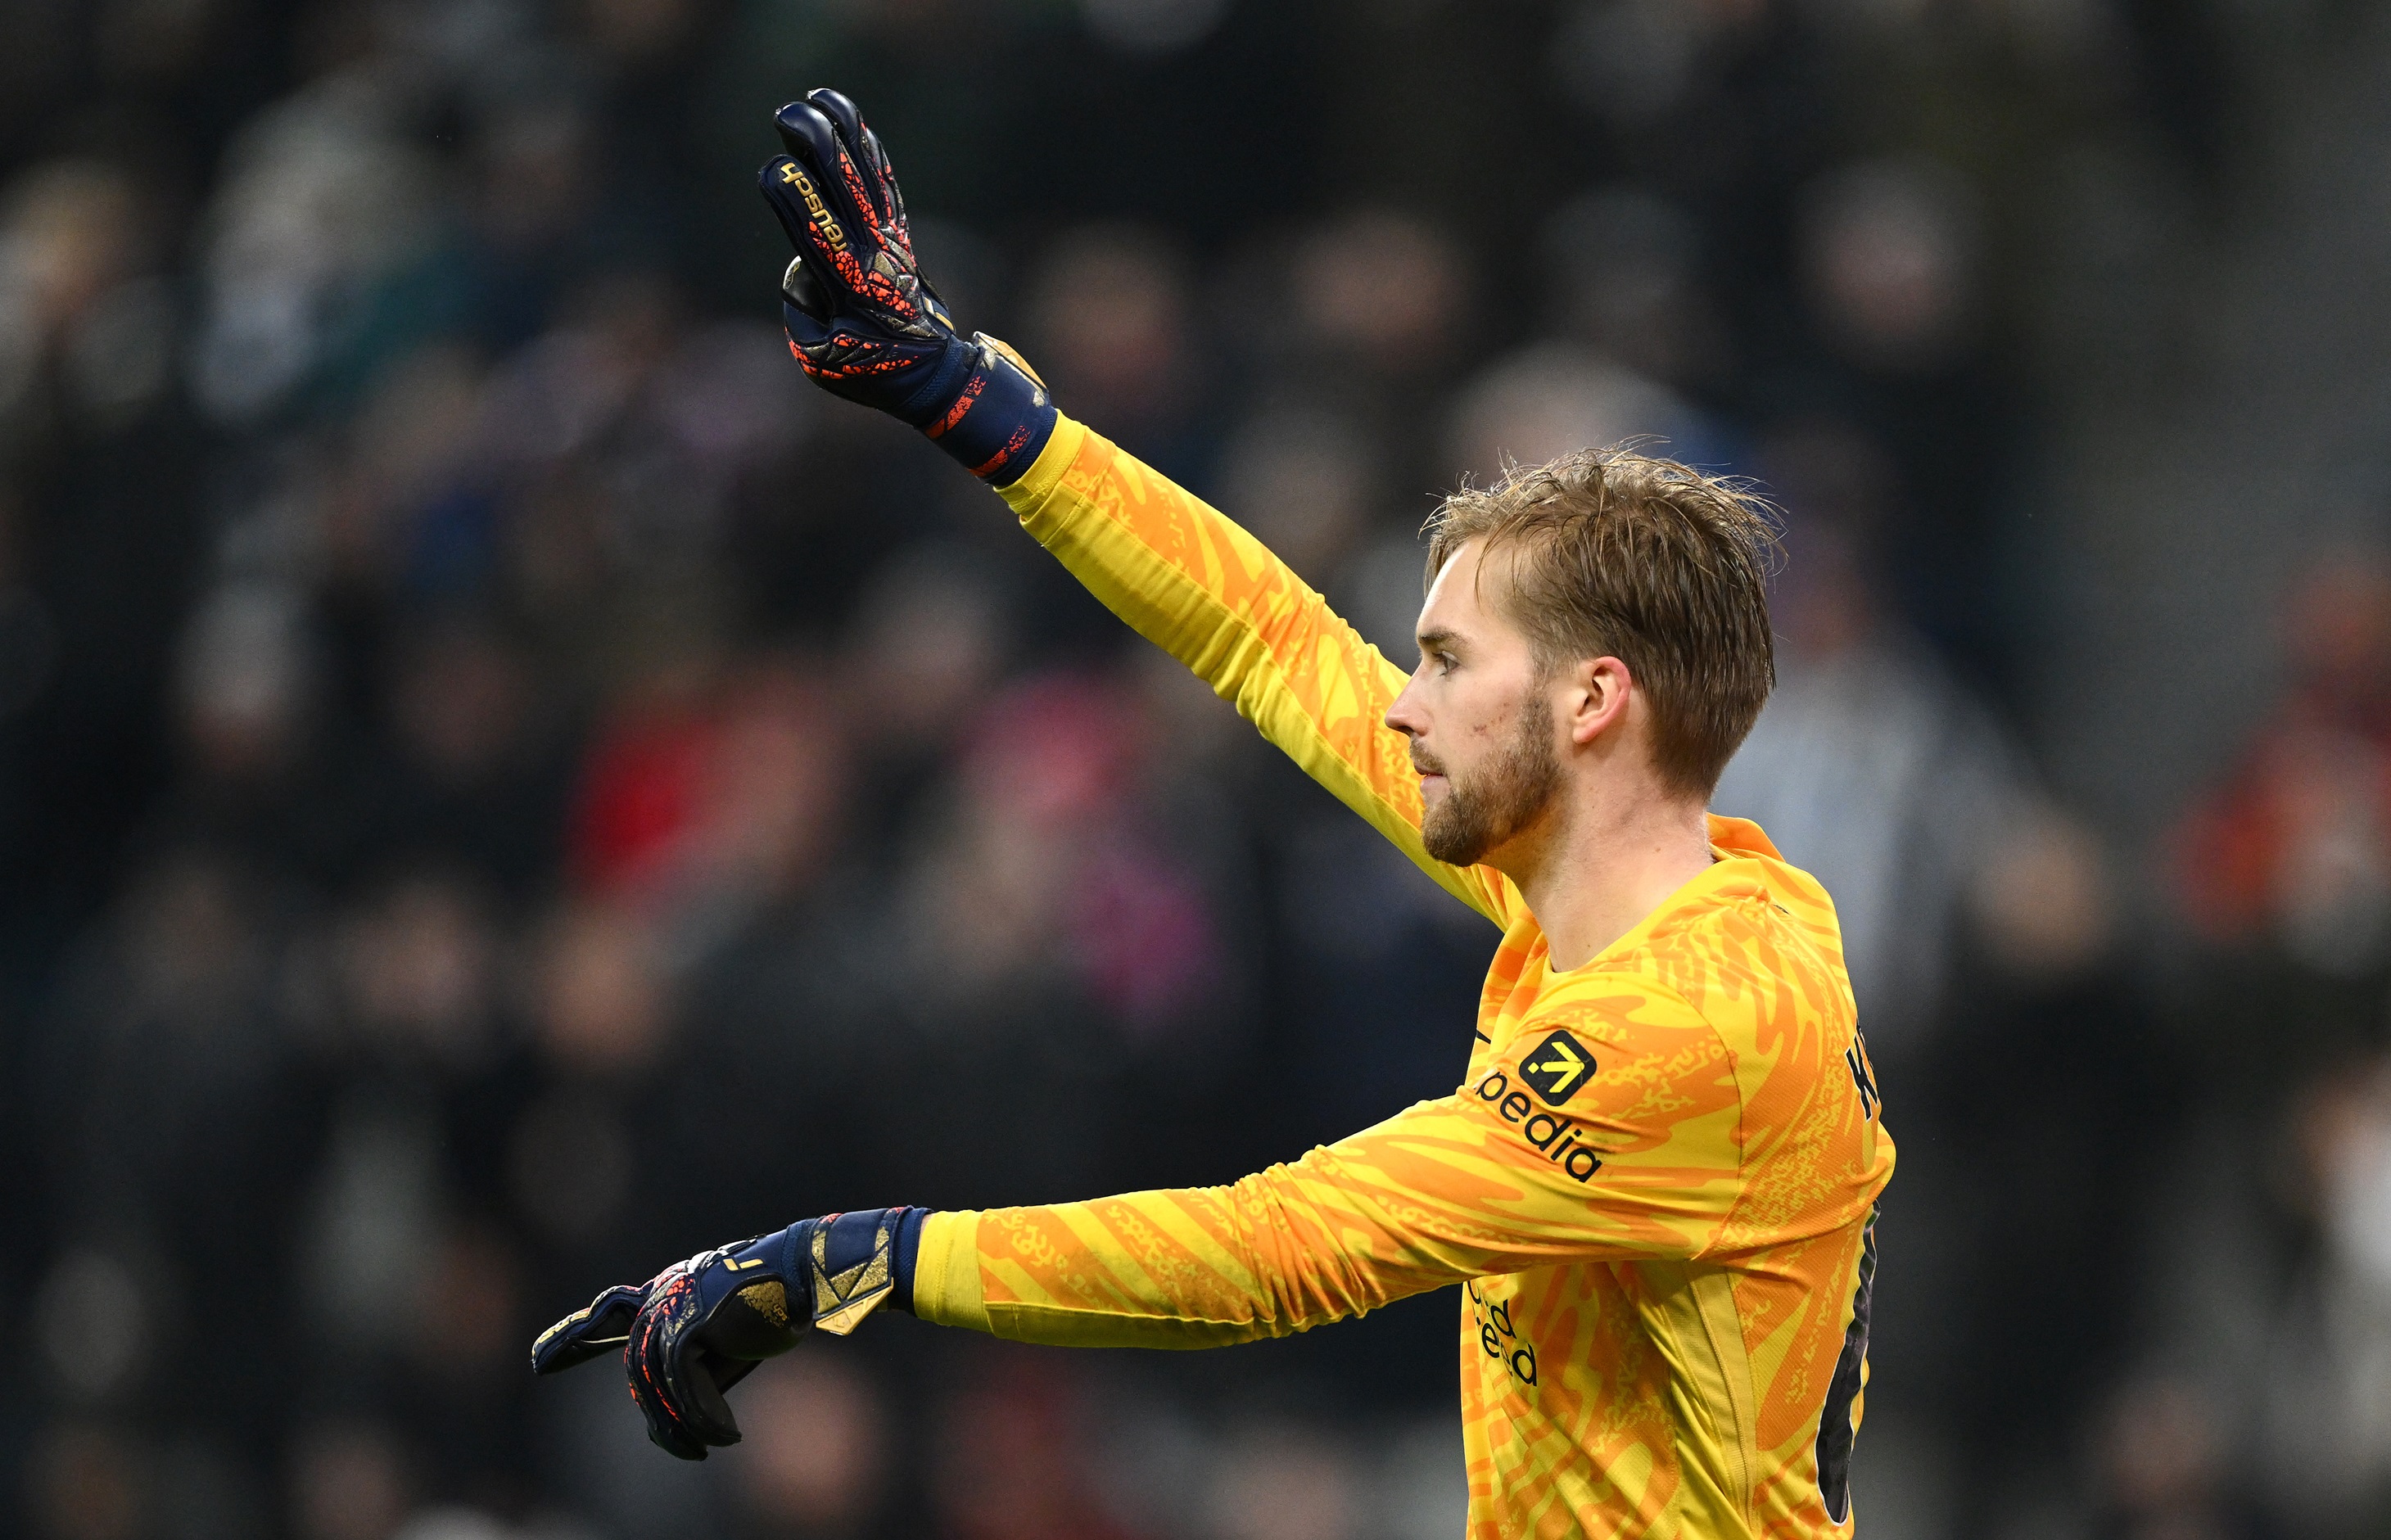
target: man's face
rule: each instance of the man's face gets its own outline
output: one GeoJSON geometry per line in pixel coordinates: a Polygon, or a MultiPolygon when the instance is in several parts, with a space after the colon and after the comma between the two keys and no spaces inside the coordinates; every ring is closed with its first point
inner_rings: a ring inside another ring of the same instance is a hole
{"type": "Polygon", "coordinates": [[[1424,843],[1430,856],[1452,864],[1476,864],[1536,823],[1556,796],[1561,780],[1551,706],[1527,637],[1492,604],[1500,569],[1480,579],[1481,544],[1472,541],[1453,555],[1436,576],[1417,625],[1421,664],[1386,716],[1387,724],[1411,738],[1411,758],[1422,776],[1424,843]]]}

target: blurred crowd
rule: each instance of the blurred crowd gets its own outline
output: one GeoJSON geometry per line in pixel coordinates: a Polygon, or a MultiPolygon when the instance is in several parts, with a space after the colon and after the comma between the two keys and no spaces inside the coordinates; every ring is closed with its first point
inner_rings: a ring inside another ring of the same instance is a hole
{"type": "Polygon", "coordinates": [[[58,1540],[1401,1540],[1460,1528],[1453,1301],[1440,1293],[1311,1338],[1190,1357],[1025,1352],[897,1319],[769,1365],[735,1398],[748,1442],[697,1468],[655,1454],[608,1374],[531,1380],[531,1335],[605,1285],[817,1211],[903,1202],[951,1208],[1229,1179],[1453,1087],[1493,937],[1055,570],[990,497],[910,434],[808,389],[777,330],[781,238],[749,185],[778,103],[821,83],[852,93],[892,148],[931,274],[963,321],[1015,342],[1072,412],[1245,521],[1397,660],[1409,660],[1425,514],[1458,479],[1632,435],[1760,481],[1784,512],[1779,692],[1718,793],[1834,892],[1902,1165],[1885,1205],[1875,1367],[1855,1480],[1875,1540],[2379,1535],[2391,1520],[2391,564],[2372,546],[2329,550],[2281,601],[2283,685],[2153,849],[2125,842],[2053,783],[2020,655],[2055,582],[2021,533],[2047,483],[2053,392],[2036,305],[2058,244],[2048,167],[2118,146],[2227,211],[2240,6],[2079,0],[10,0],[0,91],[0,1287],[16,1349],[0,1359],[0,1529],[58,1540]]]}

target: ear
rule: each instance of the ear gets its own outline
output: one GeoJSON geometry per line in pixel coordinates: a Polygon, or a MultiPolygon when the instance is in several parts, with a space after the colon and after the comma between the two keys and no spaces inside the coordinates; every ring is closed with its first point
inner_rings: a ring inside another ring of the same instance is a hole
{"type": "Polygon", "coordinates": [[[1566,683],[1557,713],[1574,744],[1585,746],[1623,721],[1635,688],[1628,666],[1618,657],[1607,656],[1581,660],[1566,672],[1566,683]]]}

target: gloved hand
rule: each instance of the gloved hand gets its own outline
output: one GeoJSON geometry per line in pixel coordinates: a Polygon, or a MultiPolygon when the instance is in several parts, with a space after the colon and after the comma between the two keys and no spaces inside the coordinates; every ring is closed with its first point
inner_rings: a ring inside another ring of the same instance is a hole
{"type": "Polygon", "coordinates": [[[1052,434],[1056,413],[1035,372],[1006,344],[980,333],[960,335],[945,305],[919,271],[904,206],[885,153],[849,99],[823,88],[781,109],[774,122],[787,152],[763,165],[758,186],[797,252],[782,278],[783,318],[793,352],[811,380],[833,393],[890,414],[923,431],[978,476],[1002,486],[1025,472],[1052,434]]]}
{"type": "Polygon", "coordinates": [[[556,1374],[621,1346],[633,1398],[644,1416],[652,1442],[682,1459],[704,1460],[708,1447],[735,1444],[742,1437],[725,1394],[761,1361],[794,1348],[809,1327],[845,1336],[873,1310],[894,1297],[910,1309],[911,1254],[925,1210],[890,1209],[827,1216],[677,1262],[645,1285],[614,1287],[542,1333],[532,1347],[532,1367],[536,1374],[556,1374]]]}

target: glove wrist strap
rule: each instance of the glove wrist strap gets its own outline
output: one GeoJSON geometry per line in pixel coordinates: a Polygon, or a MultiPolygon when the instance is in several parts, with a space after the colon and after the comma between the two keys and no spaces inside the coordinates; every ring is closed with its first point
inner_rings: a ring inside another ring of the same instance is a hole
{"type": "Polygon", "coordinates": [[[793,1292],[802,1296],[816,1328],[838,1336],[847,1335],[883,1303],[894,1302],[901,1309],[911,1310],[912,1266],[926,1210],[899,1208],[827,1216],[797,1224],[787,1231],[790,1259],[785,1275],[793,1292]]]}
{"type": "Polygon", "coordinates": [[[1053,434],[1057,413],[1041,383],[1015,360],[1009,348],[982,334],[974,334],[973,365],[960,391],[937,416],[921,426],[927,436],[982,480],[1001,488],[1027,472],[1053,434]]]}

